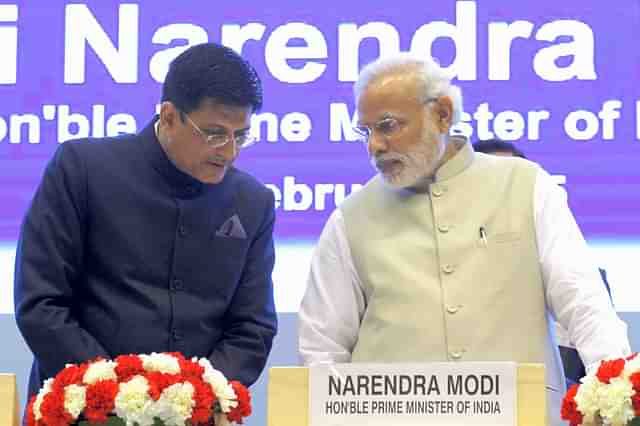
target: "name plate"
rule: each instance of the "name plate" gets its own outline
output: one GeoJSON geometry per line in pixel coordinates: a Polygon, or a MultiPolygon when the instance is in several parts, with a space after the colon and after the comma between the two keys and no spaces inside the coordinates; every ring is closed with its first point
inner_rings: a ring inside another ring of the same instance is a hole
{"type": "Polygon", "coordinates": [[[309,426],[359,426],[420,425],[431,424],[441,426],[513,426],[517,424],[516,402],[517,398],[516,363],[506,362],[457,362],[451,363],[372,364],[358,363],[313,366],[309,370],[309,426]]]}

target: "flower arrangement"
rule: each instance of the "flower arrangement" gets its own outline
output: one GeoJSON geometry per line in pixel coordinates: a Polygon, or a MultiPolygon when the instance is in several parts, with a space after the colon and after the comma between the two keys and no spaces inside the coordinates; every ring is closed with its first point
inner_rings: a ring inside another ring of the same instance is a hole
{"type": "Polygon", "coordinates": [[[75,424],[114,424],[130,426],[227,426],[233,423],[243,424],[243,419],[251,414],[250,395],[248,389],[236,381],[229,382],[222,373],[214,369],[206,358],[187,359],[179,353],[153,353],[149,355],[121,355],[114,360],[100,359],[78,365],[69,364],[53,378],[46,381],[38,394],[32,397],[27,407],[26,418],[28,426],[65,426],[75,424]]]}
{"type": "Polygon", "coordinates": [[[561,415],[562,419],[568,421],[571,426],[585,426],[600,425],[623,426],[640,425],[640,356],[635,353],[629,357],[602,361],[596,372],[581,379],[581,383],[573,385],[567,392],[563,400],[561,415]]]}

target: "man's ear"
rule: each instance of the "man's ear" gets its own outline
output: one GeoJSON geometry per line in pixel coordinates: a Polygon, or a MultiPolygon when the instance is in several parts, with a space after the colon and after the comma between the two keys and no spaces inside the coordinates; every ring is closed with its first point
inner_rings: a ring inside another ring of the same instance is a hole
{"type": "Polygon", "coordinates": [[[453,104],[451,100],[448,96],[441,96],[436,99],[435,104],[435,108],[437,113],[438,119],[438,127],[441,133],[448,133],[451,126],[453,115],[453,104]]]}
{"type": "Polygon", "coordinates": [[[171,130],[178,124],[176,120],[180,120],[180,113],[173,103],[168,101],[161,102],[160,111],[160,125],[167,130],[171,130]]]}

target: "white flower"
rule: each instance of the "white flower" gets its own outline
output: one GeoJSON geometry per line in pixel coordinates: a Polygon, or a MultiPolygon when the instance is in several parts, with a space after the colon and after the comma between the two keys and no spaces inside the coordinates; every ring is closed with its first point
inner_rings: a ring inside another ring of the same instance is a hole
{"type": "Polygon", "coordinates": [[[640,372],[640,355],[638,355],[631,360],[627,361],[623,372],[623,377],[627,378],[631,376],[633,373],[640,372]]]}
{"type": "Polygon", "coordinates": [[[84,409],[86,404],[86,388],[82,386],[72,384],[65,387],[64,392],[64,407],[67,412],[72,415],[73,419],[77,419],[80,414],[84,409]]]}
{"type": "Polygon", "coordinates": [[[83,382],[86,384],[93,384],[99,381],[104,380],[117,380],[117,375],[115,372],[115,367],[118,365],[114,361],[102,360],[90,364],[85,373],[83,377],[83,382]]]}
{"type": "Polygon", "coordinates": [[[211,386],[219,402],[221,410],[226,413],[237,406],[237,397],[232,387],[223,374],[219,371],[213,368],[208,359],[203,358],[197,361],[205,370],[203,376],[203,380],[211,386]]]}
{"type": "Polygon", "coordinates": [[[153,353],[150,355],[139,355],[142,360],[144,369],[149,372],[157,372],[169,374],[177,374],[181,371],[178,359],[171,355],[159,353],[153,353]]]}
{"type": "Polygon", "coordinates": [[[46,394],[48,394],[51,390],[54,379],[50,378],[45,381],[36,398],[33,405],[33,412],[36,420],[41,420],[42,416],[40,409],[40,407],[46,394]]]}
{"type": "Polygon", "coordinates": [[[599,408],[599,389],[604,385],[594,376],[588,376],[581,379],[581,384],[574,399],[577,405],[578,410],[583,414],[583,424],[595,423],[595,416],[599,408]]]}
{"type": "Polygon", "coordinates": [[[214,369],[214,368],[209,359],[205,357],[201,358],[194,357],[190,360],[193,362],[195,362],[199,364],[205,368],[206,369],[214,369]]]}
{"type": "Polygon", "coordinates": [[[138,375],[127,382],[120,384],[118,393],[115,399],[115,411],[116,415],[125,421],[128,426],[133,426],[136,424],[139,426],[150,426],[154,424],[153,417],[148,415],[147,412],[153,403],[153,401],[148,393],[149,385],[147,379],[138,375]]]}
{"type": "Polygon", "coordinates": [[[602,418],[609,421],[612,426],[625,426],[630,420],[634,418],[634,412],[631,400],[631,396],[635,393],[630,382],[626,379],[617,377],[610,380],[610,384],[601,387],[599,391],[600,409],[600,414],[602,418]]]}
{"type": "Polygon", "coordinates": [[[154,404],[149,414],[162,420],[166,426],[184,426],[186,422],[192,415],[192,410],[195,405],[193,397],[195,391],[193,385],[188,382],[174,384],[164,389],[159,399],[154,404]]]}
{"type": "Polygon", "coordinates": [[[215,416],[215,425],[218,426],[230,426],[231,424],[224,413],[216,413],[215,416]]]}

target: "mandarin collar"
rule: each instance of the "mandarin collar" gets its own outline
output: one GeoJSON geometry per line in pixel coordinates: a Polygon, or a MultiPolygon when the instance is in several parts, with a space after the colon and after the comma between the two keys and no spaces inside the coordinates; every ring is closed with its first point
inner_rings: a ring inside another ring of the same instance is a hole
{"type": "Polygon", "coordinates": [[[200,181],[178,169],[168,157],[161,145],[158,139],[156,131],[156,124],[159,119],[157,114],[148,125],[144,128],[140,134],[145,153],[152,166],[164,179],[169,184],[173,190],[175,195],[180,198],[191,198],[200,194],[208,186],[200,181]]]}
{"type": "Polygon", "coordinates": [[[467,137],[460,135],[451,135],[449,138],[449,143],[458,144],[459,148],[455,155],[443,164],[438,170],[435,175],[435,182],[444,181],[452,178],[464,172],[473,162],[475,155],[475,153],[472,146],[467,137]]]}

